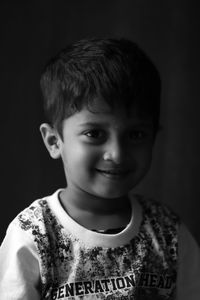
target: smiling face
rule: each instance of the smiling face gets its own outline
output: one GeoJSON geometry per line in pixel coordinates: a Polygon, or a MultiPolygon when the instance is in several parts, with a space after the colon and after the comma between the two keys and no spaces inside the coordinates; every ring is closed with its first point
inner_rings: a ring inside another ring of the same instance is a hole
{"type": "Polygon", "coordinates": [[[152,155],[152,148],[154,136],[152,120],[148,119],[142,120],[137,118],[134,109],[128,116],[123,108],[114,109],[112,112],[104,102],[104,106],[100,108],[96,107],[94,113],[85,108],[63,121],[63,138],[60,142],[60,153],[63,162],[67,183],[67,189],[72,190],[80,194],[80,192],[101,198],[117,198],[125,196],[143,177],[147,172],[150,166],[152,155]]]}

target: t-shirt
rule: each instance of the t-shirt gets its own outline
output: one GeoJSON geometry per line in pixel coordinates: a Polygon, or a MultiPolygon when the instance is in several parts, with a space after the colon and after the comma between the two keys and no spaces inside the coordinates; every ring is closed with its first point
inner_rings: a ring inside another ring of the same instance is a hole
{"type": "Polygon", "coordinates": [[[137,195],[130,194],[130,199],[132,206],[132,215],[130,221],[123,230],[115,234],[102,234],[85,228],[79,224],[68,215],[59,202],[59,190],[52,195],[35,201],[12,221],[8,228],[6,236],[0,248],[0,299],[7,300],[71,299],[119,299],[150,300],[162,299],[195,300],[200,299],[200,254],[199,247],[186,227],[182,224],[177,216],[169,208],[154,201],[137,195]],[[134,215],[135,206],[139,206],[141,213],[141,219],[134,215]]]}

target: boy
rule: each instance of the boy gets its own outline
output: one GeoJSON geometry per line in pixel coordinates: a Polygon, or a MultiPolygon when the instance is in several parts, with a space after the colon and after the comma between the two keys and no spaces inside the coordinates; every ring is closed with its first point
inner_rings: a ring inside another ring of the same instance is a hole
{"type": "Polygon", "coordinates": [[[166,207],[131,192],[146,174],[150,166],[154,141],[159,127],[160,85],[159,74],[150,60],[137,45],[130,41],[122,39],[89,39],[80,41],[66,48],[47,64],[41,78],[41,85],[48,122],[41,125],[40,130],[45,144],[52,158],[62,158],[67,184],[67,188],[57,190],[53,195],[37,200],[17,216],[10,225],[0,251],[0,300],[72,299],[162,299],[197,300],[200,296],[200,259],[199,248],[189,232],[174,213],[166,207]]]}

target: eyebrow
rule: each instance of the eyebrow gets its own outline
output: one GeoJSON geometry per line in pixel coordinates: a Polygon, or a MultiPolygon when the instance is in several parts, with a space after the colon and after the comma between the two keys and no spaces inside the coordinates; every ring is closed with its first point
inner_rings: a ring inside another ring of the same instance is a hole
{"type": "MultiPolygon", "coordinates": [[[[101,122],[87,122],[79,124],[80,127],[84,127],[86,126],[90,127],[99,126],[108,126],[108,123],[107,122],[103,122],[99,121],[101,122]]],[[[152,122],[148,121],[138,121],[138,122],[131,124],[130,122],[130,126],[148,126],[152,124],[152,122]]]]}
{"type": "Polygon", "coordinates": [[[90,127],[95,126],[103,126],[101,125],[105,126],[109,125],[105,122],[87,122],[79,124],[80,127],[88,126],[92,126],[90,127]]]}

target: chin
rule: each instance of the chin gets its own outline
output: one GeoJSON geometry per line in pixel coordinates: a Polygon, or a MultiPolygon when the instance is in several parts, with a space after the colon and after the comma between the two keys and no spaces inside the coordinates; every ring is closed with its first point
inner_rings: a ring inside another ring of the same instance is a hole
{"type": "Polygon", "coordinates": [[[134,188],[140,180],[140,177],[139,179],[134,178],[133,180],[129,180],[129,181],[123,184],[118,183],[120,182],[113,184],[108,184],[110,185],[104,184],[98,185],[96,186],[94,185],[92,190],[88,191],[91,194],[97,197],[107,199],[111,199],[120,198],[128,195],[134,188]]]}
{"type": "Polygon", "coordinates": [[[118,190],[118,192],[115,188],[115,190],[105,191],[103,193],[99,191],[100,192],[96,193],[96,197],[97,196],[101,198],[110,199],[120,198],[127,195],[130,191],[131,189],[122,190],[118,190]]]}

